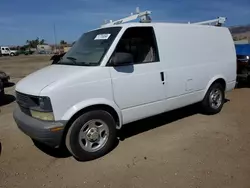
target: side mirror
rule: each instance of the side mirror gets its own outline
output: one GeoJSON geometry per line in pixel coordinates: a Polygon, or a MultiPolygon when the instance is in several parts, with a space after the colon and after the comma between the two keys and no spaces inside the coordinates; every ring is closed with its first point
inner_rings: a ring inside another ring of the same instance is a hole
{"type": "Polygon", "coordinates": [[[133,58],[132,54],[128,53],[120,52],[116,53],[115,53],[112,58],[111,60],[111,64],[114,66],[120,66],[131,65],[133,62],[133,58]]]}

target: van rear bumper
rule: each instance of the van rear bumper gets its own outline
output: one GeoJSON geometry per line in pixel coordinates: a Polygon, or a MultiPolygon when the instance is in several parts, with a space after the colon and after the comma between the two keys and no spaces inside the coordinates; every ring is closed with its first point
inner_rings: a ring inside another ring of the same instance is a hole
{"type": "Polygon", "coordinates": [[[67,122],[65,121],[57,121],[49,122],[36,119],[22,112],[18,106],[14,111],[13,114],[14,119],[19,129],[31,138],[37,141],[45,144],[51,147],[57,148],[56,147],[60,146],[63,135],[63,130],[67,122]],[[56,131],[52,131],[50,130],[54,128],[63,128],[60,130],[56,131]]]}
{"type": "Polygon", "coordinates": [[[236,80],[234,81],[228,82],[226,88],[226,92],[231,91],[235,88],[236,84],[236,80]]]}

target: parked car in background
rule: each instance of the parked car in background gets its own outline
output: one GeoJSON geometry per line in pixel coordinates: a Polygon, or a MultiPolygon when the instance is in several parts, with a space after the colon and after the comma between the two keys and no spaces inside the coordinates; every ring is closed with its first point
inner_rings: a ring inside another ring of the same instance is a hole
{"type": "Polygon", "coordinates": [[[10,56],[18,56],[19,54],[17,50],[11,50],[10,48],[10,56]]]}
{"type": "Polygon", "coordinates": [[[0,79],[0,103],[1,105],[4,101],[4,96],[5,94],[4,89],[4,85],[2,81],[0,79]]]}
{"type": "Polygon", "coordinates": [[[51,54],[52,52],[52,51],[40,50],[42,51],[38,51],[38,54],[51,54]]]}
{"type": "Polygon", "coordinates": [[[19,50],[18,52],[19,54],[30,55],[34,53],[33,51],[29,50],[19,50]]]}
{"type": "Polygon", "coordinates": [[[3,84],[5,87],[9,82],[10,76],[5,73],[6,72],[0,71],[0,80],[3,84]]]}
{"type": "Polygon", "coordinates": [[[46,54],[46,51],[42,50],[43,51],[38,51],[38,54],[46,54]]]}
{"type": "Polygon", "coordinates": [[[10,50],[10,48],[8,47],[1,46],[0,49],[0,54],[3,56],[17,56],[18,55],[17,50],[10,50]]]}
{"type": "Polygon", "coordinates": [[[239,82],[244,81],[248,81],[246,82],[250,83],[250,44],[243,44],[238,45],[235,45],[237,57],[237,78],[239,82]]]}

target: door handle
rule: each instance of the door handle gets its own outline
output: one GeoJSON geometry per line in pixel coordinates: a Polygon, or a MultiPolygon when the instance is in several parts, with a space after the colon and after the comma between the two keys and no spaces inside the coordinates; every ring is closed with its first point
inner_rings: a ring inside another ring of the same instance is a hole
{"type": "Polygon", "coordinates": [[[160,72],[161,78],[162,83],[165,84],[164,72],[160,72]]]}

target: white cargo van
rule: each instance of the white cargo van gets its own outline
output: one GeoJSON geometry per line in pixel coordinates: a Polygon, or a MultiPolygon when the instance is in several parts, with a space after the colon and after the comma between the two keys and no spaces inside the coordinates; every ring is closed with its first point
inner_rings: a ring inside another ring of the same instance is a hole
{"type": "Polygon", "coordinates": [[[57,147],[65,143],[69,151],[77,158],[81,160],[87,160],[99,157],[107,153],[113,146],[116,140],[116,132],[125,124],[151,116],[179,108],[199,102],[207,114],[215,114],[221,111],[224,102],[225,92],[231,91],[235,87],[236,81],[236,56],[235,49],[231,34],[227,28],[213,26],[193,24],[147,23],[124,23],[112,22],[98,29],[83,34],[71,49],[62,58],[58,63],[46,67],[22,79],[16,86],[16,95],[18,106],[14,113],[14,118],[19,128],[33,139],[53,147],[57,147]]]}

